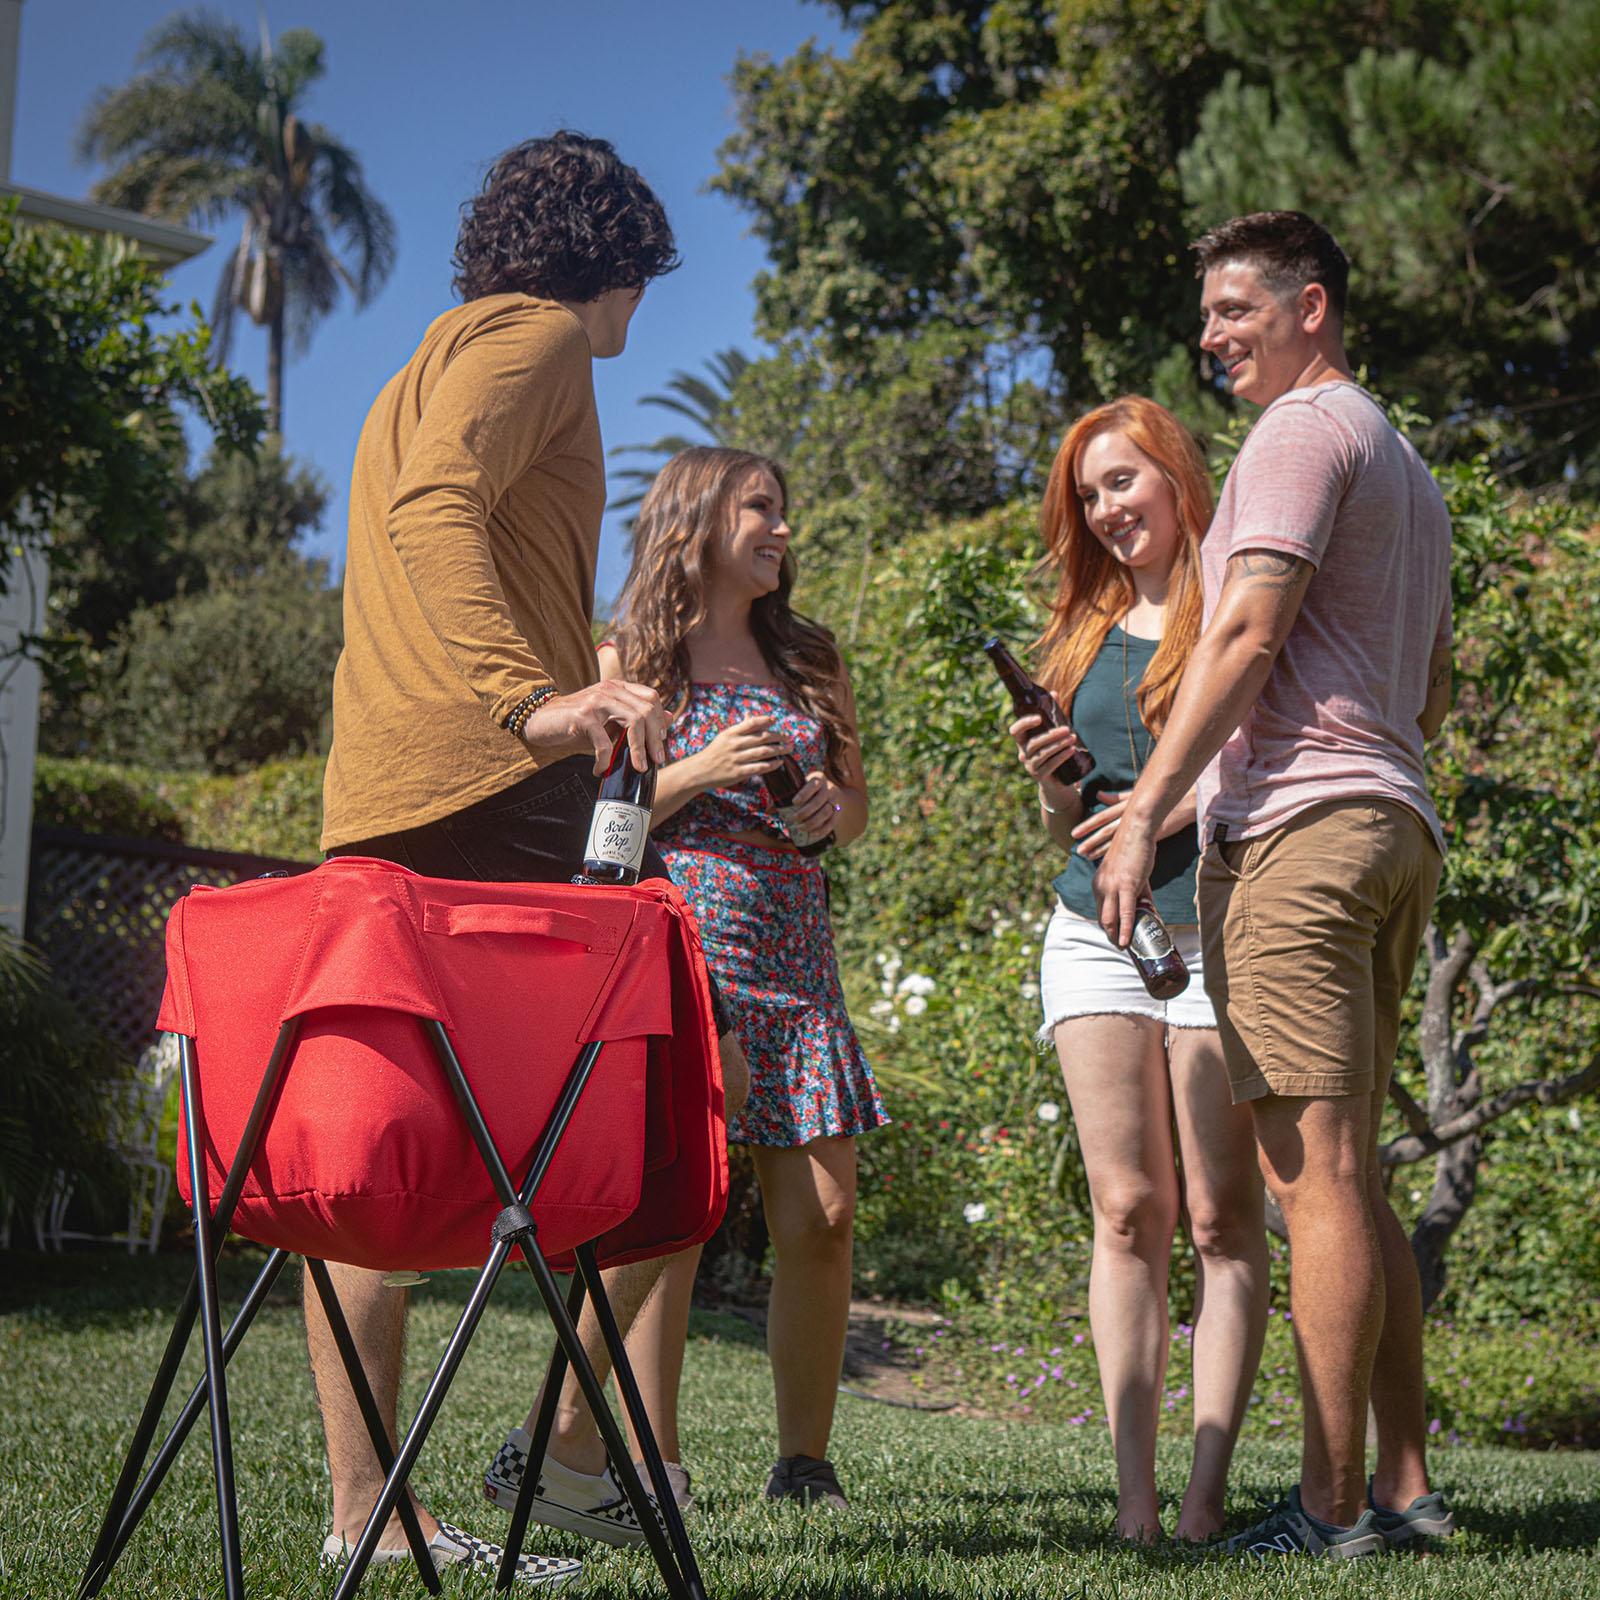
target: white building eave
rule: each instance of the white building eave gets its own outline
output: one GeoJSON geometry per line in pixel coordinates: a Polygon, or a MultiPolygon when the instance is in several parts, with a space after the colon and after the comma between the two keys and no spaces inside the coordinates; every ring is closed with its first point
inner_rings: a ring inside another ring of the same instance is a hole
{"type": "Polygon", "coordinates": [[[136,248],[139,254],[162,268],[171,268],[197,255],[212,243],[210,236],[118,208],[59,196],[23,185],[0,181],[0,197],[17,196],[20,215],[83,233],[99,233],[127,238],[136,248]]]}

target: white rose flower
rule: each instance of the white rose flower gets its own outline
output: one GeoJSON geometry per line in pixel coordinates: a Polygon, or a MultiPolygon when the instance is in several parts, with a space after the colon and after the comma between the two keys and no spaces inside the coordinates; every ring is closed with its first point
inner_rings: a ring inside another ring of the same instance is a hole
{"type": "Polygon", "coordinates": [[[869,1007],[869,1014],[878,1017],[891,1015],[895,1009],[892,1000],[884,999],[872,1003],[869,1007]]]}
{"type": "Polygon", "coordinates": [[[1039,1120],[1048,1124],[1052,1124],[1058,1121],[1061,1115],[1061,1107],[1053,1101],[1044,1101],[1038,1106],[1036,1114],[1039,1120]]]}
{"type": "Polygon", "coordinates": [[[969,1203],[963,1206],[963,1217],[970,1226],[983,1221],[987,1216],[987,1206],[983,1201],[969,1203]]]}
{"type": "Polygon", "coordinates": [[[1033,1000],[1038,998],[1041,992],[1039,982],[1029,979],[1019,985],[1019,996],[1025,1000],[1033,1000]]]}
{"type": "Polygon", "coordinates": [[[936,988],[936,983],[932,978],[919,972],[914,972],[899,980],[898,989],[899,993],[923,996],[933,993],[936,988]]]}
{"type": "Polygon", "coordinates": [[[904,1009],[907,1014],[915,1016],[924,1013],[927,1009],[928,1002],[921,994],[912,994],[904,1000],[904,1009]]]}

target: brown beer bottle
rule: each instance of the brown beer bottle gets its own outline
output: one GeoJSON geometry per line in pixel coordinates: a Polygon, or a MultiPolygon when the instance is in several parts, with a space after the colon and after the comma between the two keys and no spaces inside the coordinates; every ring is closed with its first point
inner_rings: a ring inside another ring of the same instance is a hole
{"type": "MultiPolygon", "coordinates": [[[[983,646],[997,674],[1007,689],[1018,717],[1038,716],[1046,729],[1071,727],[1053,695],[1033,680],[1023,669],[1001,639],[992,636],[983,646]]],[[[1088,750],[1080,746],[1050,774],[1060,783],[1070,784],[1082,781],[1094,767],[1094,758],[1088,750]]]]}
{"type": "Polygon", "coordinates": [[[793,809],[794,799],[807,780],[805,773],[795,758],[785,754],[776,768],[763,775],[763,780],[783,821],[790,840],[801,854],[815,857],[830,848],[835,843],[833,828],[820,835],[813,835],[795,821],[793,809]]]}
{"type": "Polygon", "coordinates": [[[1127,950],[1149,994],[1157,1000],[1169,1000],[1182,993],[1191,981],[1188,969],[1150,899],[1141,897],[1137,906],[1133,930],[1127,950]]]}

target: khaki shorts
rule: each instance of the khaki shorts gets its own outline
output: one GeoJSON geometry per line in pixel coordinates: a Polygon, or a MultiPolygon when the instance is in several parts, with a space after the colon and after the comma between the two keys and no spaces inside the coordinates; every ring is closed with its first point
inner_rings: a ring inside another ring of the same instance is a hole
{"type": "Polygon", "coordinates": [[[1280,828],[1247,840],[1208,843],[1198,869],[1198,894],[1206,988],[1215,1008],[1234,1103],[1268,1096],[1342,1097],[1386,1091],[1397,1047],[1401,1008],[1437,888],[1443,860],[1423,820],[1404,804],[1375,799],[1332,800],[1302,812],[1280,828]]]}

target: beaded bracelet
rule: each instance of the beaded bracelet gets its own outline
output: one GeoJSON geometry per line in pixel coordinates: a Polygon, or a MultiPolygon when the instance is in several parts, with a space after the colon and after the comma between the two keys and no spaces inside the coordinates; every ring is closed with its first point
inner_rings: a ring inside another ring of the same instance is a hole
{"type": "Polygon", "coordinates": [[[524,726],[532,713],[548,700],[557,696],[559,692],[553,685],[545,685],[533,690],[520,701],[506,719],[505,726],[515,736],[520,737],[524,726]]]}

